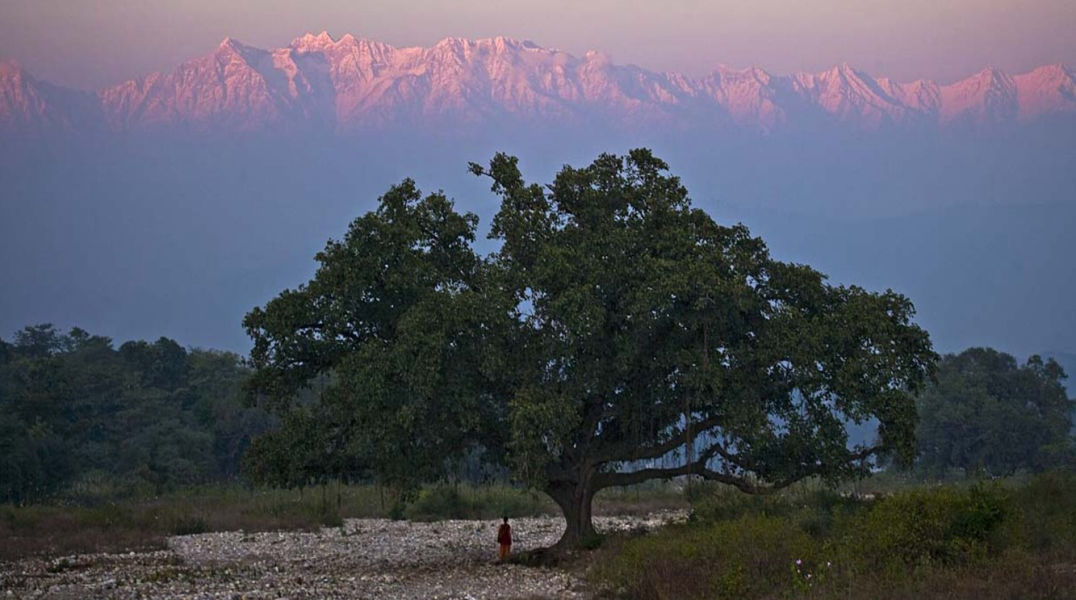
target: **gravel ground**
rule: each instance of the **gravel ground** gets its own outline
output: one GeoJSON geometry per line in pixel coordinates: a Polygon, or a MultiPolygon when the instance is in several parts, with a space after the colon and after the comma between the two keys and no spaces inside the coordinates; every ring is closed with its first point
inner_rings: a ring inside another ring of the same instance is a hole
{"type": "MultiPolygon", "coordinates": [[[[5,598],[131,598],[254,599],[277,598],[488,599],[573,599],[589,597],[578,575],[564,570],[495,564],[497,521],[448,521],[417,523],[379,519],[348,519],[342,527],[322,529],[318,532],[212,533],[172,537],[165,551],[100,554],[0,563],[0,589],[5,598]]],[[[553,545],[564,528],[560,516],[513,519],[514,552],[553,545]]],[[[640,517],[632,516],[595,517],[595,527],[604,532],[652,527],[683,518],[683,513],[667,512],[640,517]]]]}

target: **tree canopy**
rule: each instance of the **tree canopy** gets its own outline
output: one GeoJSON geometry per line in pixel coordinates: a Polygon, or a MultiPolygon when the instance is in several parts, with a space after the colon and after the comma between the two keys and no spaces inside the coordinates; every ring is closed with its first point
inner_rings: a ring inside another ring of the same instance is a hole
{"type": "Polygon", "coordinates": [[[1031,356],[1024,365],[1019,365],[1011,355],[988,348],[971,348],[959,354],[944,356],[939,363],[936,381],[919,397],[918,466],[928,472],[940,474],[951,468],[962,469],[965,473],[982,472],[995,475],[1009,474],[1019,469],[1038,471],[1062,465],[1076,458],[1076,442],[1071,435],[1073,402],[1068,399],[1062,383],[1067,375],[1053,359],[1042,360],[1039,356],[1031,356]]]}
{"type": "Polygon", "coordinates": [[[110,339],[75,328],[65,335],[48,323],[21,329],[10,344],[0,340],[0,502],[32,502],[62,493],[73,499],[138,492],[157,493],[181,485],[231,478],[238,474],[239,459],[252,438],[269,428],[272,419],[263,411],[244,406],[241,383],[248,373],[237,354],[185,349],[166,337],[153,342],[133,341],[114,348],[110,339]]]}
{"type": "Polygon", "coordinates": [[[317,403],[326,428],[340,432],[332,447],[356,453],[378,478],[403,484],[436,475],[446,460],[478,447],[512,466],[517,477],[548,493],[563,510],[568,523],[561,545],[573,546],[592,533],[590,502],[598,489],[687,474],[731,484],[747,492],[766,492],[815,474],[831,480],[865,473],[877,452],[914,453],[915,399],[935,359],[927,333],[912,323],[912,302],[897,293],[831,285],[811,267],[780,262],[743,225],[723,226],[692,205],[682,184],[646,149],[623,156],[603,155],[585,168],[564,167],[549,186],[524,182],[516,158],[498,153],[486,166],[471,164],[473,174],[489,177],[501,203],[489,234],[501,247],[485,257],[472,249],[478,219],[458,212],[441,193],[423,197],[410,180],[389,190],[376,210],[354,221],[343,241],[333,241],[317,256],[320,266],[313,280],[248,313],[244,324],[254,340],[252,392],[279,407],[316,376],[328,379],[317,403]],[[878,421],[878,444],[850,446],[844,424],[878,421]]]}
{"type": "MultiPolygon", "coordinates": [[[[340,458],[348,467],[343,477],[367,474],[382,483],[407,489],[440,474],[444,461],[480,443],[491,448],[503,446],[495,415],[504,405],[497,401],[491,327],[504,317],[482,292],[487,267],[472,249],[477,217],[455,212],[451,202],[440,193],[423,197],[410,179],[394,187],[380,199],[379,209],[355,220],[343,240],[330,242],[317,258],[321,266],[308,284],[286,292],[246,316],[244,324],[255,343],[250,357],[257,369],[249,385],[273,406],[287,415],[277,449],[267,444],[258,449],[265,463],[276,461],[269,473],[280,473],[293,452],[284,440],[315,421],[324,450],[310,450],[340,458]],[[316,406],[292,407],[296,394],[318,376],[325,380],[316,406]]],[[[250,469],[265,472],[254,459],[250,469]]],[[[330,461],[324,457],[314,462],[323,465],[330,461]]]]}

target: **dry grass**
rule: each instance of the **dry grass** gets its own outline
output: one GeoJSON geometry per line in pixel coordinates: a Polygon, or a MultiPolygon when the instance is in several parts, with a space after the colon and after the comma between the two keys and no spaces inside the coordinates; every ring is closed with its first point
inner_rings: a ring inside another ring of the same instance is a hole
{"type": "Polygon", "coordinates": [[[385,512],[376,489],[366,486],[329,486],[300,492],[291,490],[250,491],[237,487],[208,487],[159,498],[122,500],[90,506],[39,505],[35,506],[0,506],[0,561],[8,561],[30,556],[60,556],[80,553],[111,552],[160,548],[168,536],[213,531],[245,530],[252,531],[306,529],[339,525],[344,517],[379,516],[385,512]]]}
{"type": "Polygon", "coordinates": [[[845,587],[824,590],[808,595],[814,598],[838,598],[892,600],[939,598],[958,600],[982,600],[1049,599],[1063,600],[1076,598],[1076,563],[1054,563],[1020,552],[1010,552],[979,565],[957,568],[923,568],[900,578],[865,576],[855,578],[845,587]]]}

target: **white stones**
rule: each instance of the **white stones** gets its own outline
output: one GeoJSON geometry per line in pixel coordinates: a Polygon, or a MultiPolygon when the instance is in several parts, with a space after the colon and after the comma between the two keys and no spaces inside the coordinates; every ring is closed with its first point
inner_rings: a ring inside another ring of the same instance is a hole
{"type": "MultiPolygon", "coordinates": [[[[461,599],[536,598],[575,599],[589,597],[578,574],[560,570],[495,564],[497,521],[444,521],[432,523],[414,523],[376,519],[348,520],[340,527],[313,532],[227,532],[171,537],[168,550],[117,555],[92,555],[53,560],[33,559],[0,564],[0,580],[11,596],[31,596],[43,593],[60,598],[118,598],[143,597],[164,598],[310,598],[461,599]]],[[[560,516],[513,519],[514,552],[555,544],[564,527],[560,516]]],[[[595,517],[595,525],[603,532],[655,527],[686,516],[680,511],[640,516],[595,517]]]]}

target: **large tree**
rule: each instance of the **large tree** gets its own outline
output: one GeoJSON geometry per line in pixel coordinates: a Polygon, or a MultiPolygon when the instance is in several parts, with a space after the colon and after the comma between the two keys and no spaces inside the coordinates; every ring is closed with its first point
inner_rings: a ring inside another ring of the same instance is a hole
{"type": "Polygon", "coordinates": [[[497,294],[484,295],[487,268],[472,249],[477,217],[458,213],[441,193],[423,197],[412,180],[393,187],[381,198],[378,209],[355,220],[343,240],[330,242],[317,258],[321,266],[310,283],[286,292],[246,316],[244,323],[254,342],[251,358],[256,370],[250,384],[252,392],[286,415],[284,432],[256,447],[267,464],[248,463],[248,468],[270,480],[328,476],[323,464],[317,473],[296,473],[296,461],[309,463],[318,456],[336,455],[334,461],[349,467],[337,477],[369,471],[378,481],[406,492],[441,473],[445,462],[480,443],[491,448],[504,447],[503,434],[495,425],[503,419],[494,373],[498,358],[492,329],[508,312],[495,306],[497,294]],[[325,431],[319,436],[320,447],[311,447],[308,435],[300,456],[285,457],[287,439],[300,437],[299,430],[308,425],[313,414],[325,431]],[[299,392],[315,379],[321,383],[316,406],[294,406],[299,392]]]}
{"type": "Polygon", "coordinates": [[[979,471],[999,475],[1008,474],[1018,469],[1041,470],[1062,465],[1076,457],[1076,441],[1071,435],[1073,401],[1068,399],[1062,381],[1067,377],[1059,364],[1052,359],[1043,360],[1033,355],[1022,367],[1011,355],[988,348],[971,348],[955,355],[946,355],[939,363],[936,379],[919,398],[918,466],[931,473],[941,474],[950,469],[961,469],[967,473],[979,471]]]}
{"type": "Polygon", "coordinates": [[[687,475],[728,483],[751,493],[766,492],[815,474],[832,480],[865,473],[875,453],[914,451],[915,394],[935,360],[927,334],[911,322],[914,307],[902,295],[831,285],[813,268],[773,261],[762,242],[741,226],[724,227],[690,204],[685,188],[650,151],[637,150],[624,157],[603,155],[587,168],[564,167],[550,186],[524,183],[515,158],[497,154],[487,166],[470,165],[473,173],[489,177],[502,202],[490,232],[501,248],[483,260],[470,249],[476,220],[470,215],[458,215],[439,193],[422,200],[410,181],[388,192],[377,211],[355,221],[343,242],[330,242],[314,280],[250,313],[245,323],[254,340],[255,392],[283,398],[315,376],[330,374],[334,382],[322,394],[353,439],[388,461],[382,468],[394,474],[427,475],[445,458],[472,446],[503,451],[519,477],[549,494],[563,510],[568,524],[559,545],[570,548],[592,533],[591,500],[603,488],[687,475]],[[878,421],[878,443],[850,447],[845,424],[878,421]]]}

